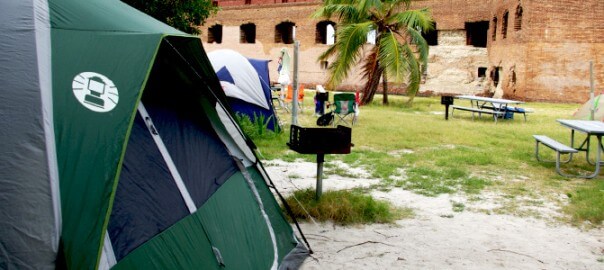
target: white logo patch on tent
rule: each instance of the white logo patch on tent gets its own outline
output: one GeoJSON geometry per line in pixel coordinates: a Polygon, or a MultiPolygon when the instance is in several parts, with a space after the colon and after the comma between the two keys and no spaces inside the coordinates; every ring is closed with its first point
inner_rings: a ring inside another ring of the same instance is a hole
{"type": "Polygon", "coordinates": [[[84,106],[89,109],[96,112],[109,112],[115,108],[119,100],[118,90],[110,79],[101,74],[93,72],[82,72],[73,78],[72,86],[73,92],[78,101],[84,106]]]}

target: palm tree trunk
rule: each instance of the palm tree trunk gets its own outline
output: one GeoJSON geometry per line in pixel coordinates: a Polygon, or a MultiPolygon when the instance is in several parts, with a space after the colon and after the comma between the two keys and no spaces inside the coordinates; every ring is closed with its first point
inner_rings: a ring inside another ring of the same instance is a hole
{"type": "Polygon", "coordinates": [[[375,65],[368,80],[363,89],[363,95],[360,103],[363,105],[371,103],[376,92],[378,87],[381,75],[383,71],[383,70],[379,65],[375,65]]]}
{"type": "Polygon", "coordinates": [[[388,97],[388,87],[387,74],[385,69],[382,74],[382,78],[383,96],[383,105],[387,105],[389,104],[388,97]]]}

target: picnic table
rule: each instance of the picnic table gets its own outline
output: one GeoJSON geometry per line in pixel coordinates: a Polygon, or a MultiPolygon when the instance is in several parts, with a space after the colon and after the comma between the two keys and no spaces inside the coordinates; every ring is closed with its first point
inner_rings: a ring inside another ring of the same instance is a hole
{"type": "Polygon", "coordinates": [[[510,115],[514,113],[518,113],[523,114],[526,122],[526,110],[522,108],[511,106],[512,105],[522,104],[525,102],[514,100],[504,99],[483,97],[470,95],[460,95],[454,97],[462,100],[470,100],[470,107],[465,106],[453,105],[451,115],[453,116],[455,110],[468,111],[472,113],[472,119],[474,119],[474,114],[477,113],[479,117],[483,114],[488,114],[492,115],[495,122],[497,123],[498,118],[505,118],[506,114],[510,115]]]}
{"type": "Polygon", "coordinates": [[[574,120],[558,119],[557,121],[564,127],[571,129],[570,140],[570,146],[567,146],[543,135],[534,135],[537,144],[535,151],[536,156],[539,161],[544,161],[539,158],[538,147],[540,142],[541,143],[549,147],[557,152],[556,169],[559,175],[568,177],[593,178],[599,174],[601,163],[602,165],[601,154],[604,149],[602,142],[602,138],[604,135],[604,122],[588,120],[574,120]],[[567,163],[571,161],[574,153],[575,154],[579,152],[585,152],[586,160],[589,164],[594,165],[594,173],[583,175],[573,175],[565,173],[560,170],[560,163],[567,163]],[[590,143],[592,137],[596,137],[597,145],[597,151],[594,162],[590,158],[590,143]],[[585,138],[579,146],[575,148],[575,134],[577,131],[586,134],[585,138]],[[560,154],[570,154],[569,158],[565,161],[560,161],[560,154]]]}

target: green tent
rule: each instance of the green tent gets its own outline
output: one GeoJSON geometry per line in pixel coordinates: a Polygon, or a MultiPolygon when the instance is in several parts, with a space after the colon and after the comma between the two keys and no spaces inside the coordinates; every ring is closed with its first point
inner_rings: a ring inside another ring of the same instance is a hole
{"type": "Polygon", "coordinates": [[[0,3],[0,82],[6,97],[1,102],[0,202],[3,208],[0,214],[0,268],[145,269],[296,269],[308,255],[308,249],[299,242],[269,188],[272,184],[247,139],[233,120],[224,95],[199,38],[182,33],[153,19],[118,1],[106,0],[10,0],[0,3]]]}

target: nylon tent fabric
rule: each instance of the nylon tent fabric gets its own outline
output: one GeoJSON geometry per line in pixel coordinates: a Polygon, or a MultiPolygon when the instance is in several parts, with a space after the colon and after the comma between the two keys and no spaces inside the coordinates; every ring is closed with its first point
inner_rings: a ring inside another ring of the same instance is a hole
{"type": "Polygon", "coordinates": [[[38,269],[53,268],[58,250],[60,229],[60,218],[57,164],[55,151],[51,94],[52,90],[50,74],[50,28],[47,4],[43,1],[8,0],[0,3],[0,83],[4,97],[0,101],[0,187],[0,204],[3,208],[0,212],[0,269],[38,269]]]}
{"type": "MultiPolygon", "coordinates": [[[[262,90],[267,101],[271,109],[267,110],[261,111],[265,118],[265,119],[269,119],[268,128],[274,131],[278,131],[282,129],[281,128],[278,117],[273,104],[273,100],[272,91],[270,85],[270,74],[268,65],[270,61],[269,60],[248,58],[247,59],[256,71],[260,79],[262,90]]],[[[235,111],[238,108],[234,107],[235,111]]]]}
{"type": "Polygon", "coordinates": [[[258,160],[250,146],[254,145],[242,134],[232,118],[232,110],[198,38],[180,32],[153,19],[118,1],[98,0],[53,0],[48,2],[40,1],[2,4],[2,35],[0,59],[12,71],[2,72],[0,77],[11,96],[2,102],[3,128],[10,129],[17,123],[29,123],[3,134],[2,172],[6,187],[27,181],[35,190],[20,187],[0,192],[0,200],[10,201],[14,211],[3,211],[0,225],[2,244],[9,246],[1,256],[0,266],[23,268],[99,269],[118,268],[157,268],[220,269],[297,267],[306,256],[291,259],[293,254],[308,254],[281,213],[278,204],[268,190],[266,176],[252,171],[258,170],[258,160]],[[27,238],[20,246],[11,244],[22,240],[14,231],[16,227],[26,229],[27,238]],[[4,148],[4,142],[17,146],[4,148]]]}
{"type": "MultiPolygon", "coordinates": [[[[244,56],[232,50],[223,49],[221,50],[216,50],[208,53],[208,57],[216,73],[225,67],[231,78],[235,86],[223,87],[227,96],[237,98],[256,105],[265,109],[269,109],[269,101],[267,101],[262,88],[260,79],[255,69],[244,56]]],[[[221,84],[228,83],[228,80],[221,80],[221,84]]]]}
{"type": "MultiPolygon", "coordinates": [[[[121,21],[118,16],[109,21],[106,15],[127,7],[123,4],[103,4],[99,1],[92,1],[89,6],[77,1],[51,1],[52,49],[53,58],[62,60],[53,62],[53,89],[68,89],[68,91],[54,91],[56,141],[61,191],[63,222],[62,244],[67,268],[87,269],[96,267],[108,221],[110,206],[117,179],[126,140],[133,117],[133,112],[148,73],[148,68],[152,63],[163,34],[146,27],[135,35],[125,35],[128,32],[109,31],[114,21],[120,21],[125,24],[142,24],[143,16],[121,21]],[[83,97],[76,95],[91,87],[94,78],[100,78],[100,92],[107,91],[100,102],[93,91],[83,97]],[[90,28],[99,30],[87,31],[77,21],[85,19],[90,28]],[[80,18],[64,17],[68,14],[88,15],[80,18]],[[99,21],[97,28],[90,24],[99,21]],[[91,12],[92,8],[99,13],[91,12]]],[[[130,32],[135,29],[123,29],[130,32]]]]}
{"type": "MultiPolygon", "coordinates": [[[[233,174],[215,191],[217,195],[208,198],[207,203],[196,201],[197,211],[157,235],[122,258],[120,254],[115,257],[123,259],[115,265],[115,269],[130,269],[135,268],[146,269],[146,267],[168,269],[183,267],[173,263],[184,260],[188,262],[187,269],[219,269],[223,267],[235,269],[268,268],[275,266],[299,245],[293,236],[291,229],[274,225],[272,217],[268,223],[263,219],[251,194],[244,192],[250,189],[244,181],[244,175],[240,172],[233,174]],[[179,261],[163,259],[150,254],[160,254],[173,245],[182,243],[186,247],[191,244],[190,238],[193,233],[197,245],[204,244],[202,249],[198,246],[180,249],[181,253],[176,257],[179,261]],[[191,226],[203,227],[203,233],[191,231],[191,226]],[[192,257],[210,258],[204,261],[186,260],[192,257]],[[215,254],[219,254],[220,260],[215,259],[215,254]]],[[[172,103],[171,99],[177,98],[173,91],[162,91],[168,88],[177,89],[176,92],[195,86],[204,85],[203,81],[195,80],[185,85],[173,80],[176,76],[193,77],[175,63],[179,59],[164,56],[171,50],[163,45],[142,98],[150,112],[153,103],[172,103]]],[[[203,96],[198,98],[182,94],[184,101],[176,102],[180,106],[179,111],[199,110],[202,106],[204,111],[191,114],[196,115],[208,114],[207,120],[217,119],[216,112],[212,113],[211,97],[203,96]],[[186,102],[200,99],[204,100],[199,106],[186,102]]],[[[166,141],[170,141],[162,130],[174,130],[174,128],[162,129],[156,117],[152,117],[155,129],[166,141]]],[[[288,259],[287,264],[299,265],[300,261],[288,259]]],[[[264,180],[260,178],[252,181],[262,182],[266,188],[264,180]]],[[[269,205],[277,206],[273,198],[269,205]]],[[[286,221],[281,215],[281,223],[286,221]]],[[[213,137],[218,134],[208,134],[213,137]]],[[[192,197],[196,197],[192,191],[192,197]]]]}
{"type": "Polygon", "coordinates": [[[573,113],[573,118],[583,120],[589,120],[604,121],[604,95],[600,94],[589,100],[585,103],[573,113]],[[594,111],[594,117],[595,118],[591,119],[591,114],[592,108],[594,111]]]}
{"type": "Polygon", "coordinates": [[[211,51],[208,56],[217,75],[220,81],[222,88],[227,96],[229,104],[235,112],[246,116],[254,123],[260,120],[271,130],[279,130],[277,115],[272,104],[272,95],[269,83],[268,60],[249,59],[235,51],[226,49],[211,51]]]}

